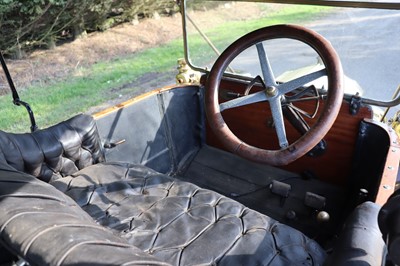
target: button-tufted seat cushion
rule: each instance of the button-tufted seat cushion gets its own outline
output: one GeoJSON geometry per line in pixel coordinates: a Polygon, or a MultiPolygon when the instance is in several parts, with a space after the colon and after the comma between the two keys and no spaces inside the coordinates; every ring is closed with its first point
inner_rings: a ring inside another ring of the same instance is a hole
{"type": "Polygon", "coordinates": [[[203,189],[189,183],[176,180],[145,167],[123,163],[102,163],[85,168],[69,176],[50,183],[73,199],[99,224],[111,229],[115,233],[125,239],[131,244],[163,261],[177,265],[321,265],[325,257],[325,253],[318,244],[298,231],[244,206],[215,192],[203,189]]]}

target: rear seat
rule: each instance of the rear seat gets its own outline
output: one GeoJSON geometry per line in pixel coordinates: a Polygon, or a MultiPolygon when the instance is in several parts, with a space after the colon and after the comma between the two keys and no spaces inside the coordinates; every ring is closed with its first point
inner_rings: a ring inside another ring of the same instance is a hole
{"type": "Polygon", "coordinates": [[[73,173],[90,165],[104,161],[104,158],[101,149],[100,141],[95,122],[91,116],[80,114],[66,121],[60,123],[45,130],[40,130],[33,133],[19,134],[6,133],[0,130],[0,160],[11,166],[17,170],[35,176],[43,181],[48,182],[73,173]]]}
{"type": "Polygon", "coordinates": [[[28,261],[32,265],[134,265],[138,264],[209,265],[321,265],[325,258],[325,251],[314,241],[309,239],[300,232],[212,191],[200,188],[187,182],[179,181],[143,166],[126,163],[105,163],[102,155],[100,143],[95,123],[90,116],[81,115],[44,130],[29,134],[12,134],[0,132],[0,223],[0,241],[14,253],[28,261]]]}

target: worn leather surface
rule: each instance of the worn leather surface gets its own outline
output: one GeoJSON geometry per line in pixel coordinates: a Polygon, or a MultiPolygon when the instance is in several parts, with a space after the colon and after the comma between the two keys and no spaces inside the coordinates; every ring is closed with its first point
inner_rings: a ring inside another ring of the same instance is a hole
{"type": "Polygon", "coordinates": [[[0,243],[33,265],[125,265],[170,263],[176,265],[320,265],[325,257],[325,253],[319,245],[298,231],[250,209],[213,191],[202,189],[190,183],[176,180],[144,166],[122,163],[100,163],[103,159],[98,134],[94,121],[90,116],[81,115],[44,130],[26,134],[13,134],[0,132],[0,218],[0,243]]]}
{"type": "Polygon", "coordinates": [[[103,161],[103,156],[100,149],[100,142],[95,122],[91,116],[81,114],[51,127],[31,133],[21,134],[13,134],[0,131],[0,161],[4,162],[18,170],[33,175],[46,182],[71,174],[91,164],[103,161]]]}
{"type": "Polygon", "coordinates": [[[33,265],[41,266],[48,265],[54,266],[59,265],[167,265],[130,244],[125,240],[104,227],[98,224],[71,199],[50,185],[32,176],[19,172],[0,161],[0,241],[3,246],[33,265]]]}
{"type": "Polygon", "coordinates": [[[321,265],[325,257],[325,253],[318,244],[298,231],[244,206],[215,192],[200,188],[190,183],[176,180],[145,167],[123,163],[101,163],[86,168],[72,175],[50,183],[76,201],[97,223],[110,229],[116,234],[124,238],[131,244],[163,261],[176,265],[247,265],[321,265]]]}
{"type": "Polygon", "coordinates": [[[389,256],[395,265],[400,265],[400,211],[400,190],[398,189],[392,194],[388,200],[382,207],[379,213],[378,218],[378,222],[380,230],[382,231],[384,240],[388,242],[388,248],[389,256]]]}
{"type": "Polygon", "coordinates": [[[384,265],[384,260],[386,256],[386,248],[385,243],[382,238],[382,234],[379,229],[378,224],[378,215],[380,208],[378,204],[371,202],[365,202],[356,207],[356,208],[347,219],[338,239],[334,247],[333,253],[329,255],[324,266],[349,265],[358,265],[362,266],[367,265],[384,265]]]}

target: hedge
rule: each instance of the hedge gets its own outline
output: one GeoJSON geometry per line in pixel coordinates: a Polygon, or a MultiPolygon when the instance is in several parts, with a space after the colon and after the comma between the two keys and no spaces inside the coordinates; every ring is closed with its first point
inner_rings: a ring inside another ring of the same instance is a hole
{"type": "Polygon", "coordinates": [[[156,13],[160,15],[170,15],[178,11],[178,7],[173,0],[80,0],[82,1],[70,0],[0,0],[0,48],[6,55],[17,57],[21,57],[24,51],[39,47],[43,47],[52,48],[56,42],[68,40],[76,38],[87,32],[103,30],[121,23],[152,16],[156,13]]]}

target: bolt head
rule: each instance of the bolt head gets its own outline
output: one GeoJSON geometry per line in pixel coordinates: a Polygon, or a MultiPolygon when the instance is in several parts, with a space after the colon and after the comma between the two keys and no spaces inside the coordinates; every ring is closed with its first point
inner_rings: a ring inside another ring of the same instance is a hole
{"type": "Polygon", "coordinates": [[[277,94],[277,88],[273,86],[268,86],[265,91],[266,95],[270,97],[276,96],[277,94]]]}

